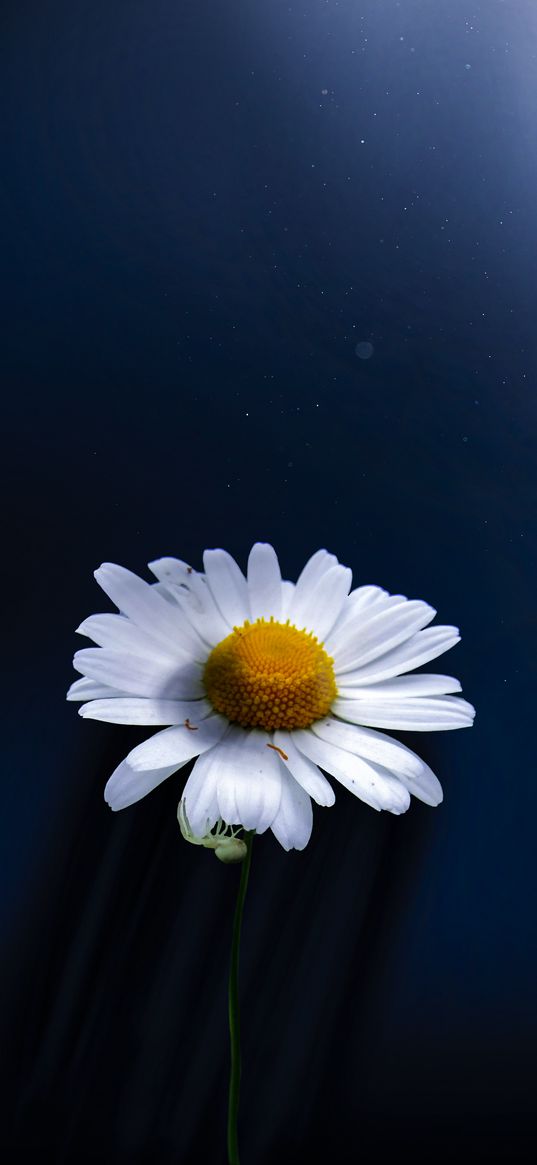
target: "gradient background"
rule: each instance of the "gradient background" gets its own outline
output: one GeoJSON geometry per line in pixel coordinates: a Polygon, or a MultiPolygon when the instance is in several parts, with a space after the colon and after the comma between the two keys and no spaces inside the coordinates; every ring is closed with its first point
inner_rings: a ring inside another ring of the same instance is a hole
{"type": "Polygon", "coordinates": [[[65,698],[80,619],[107,606],[91,575],[101,560],[117,561],[144,575],[147,560],[170,553],[199,564],[204,546],[224,546],[244,561],[253,540],[272,540],[290,578],[317,547],[326,546],[353,568],[356,580],[432,601],[440,621],[460,624],[463,643],[431,669],[458,674],[479,715],[472,732],[402,735],[433,767],[445,785],[446,803],[436,811],[415,802],[404,818],[376,814],[341,789],[333,811],[316,810],[313,837],[305,852],[286,855],[269,833],[256,842],[245,919],[242,967],[244,1079],[241,1128],[244,1165],[312,1157],[368,1163],[406,1154],[423,1164],[441,1151],[475,1161],[529,1160],[533,1105],[535,761],[530,638],[535,629],[535,312],[537,149],[537,12],[533,0],[292,0],[5,0],[0,22],[3,421],[9,588],[4,605],[4,669],[12,699],[4,736],[3,1052],[6,1158],[118,1165],[224,1162],[227,1075],[226,980],[231,919],[238,872],[182,842],[175,818],[182,774],[121,815],[112,815],[101,798],[107,776],[145,731],[81,722],[65,698]],[[375,348],[368,361],[354,354],[364,340],[375,348]]]}

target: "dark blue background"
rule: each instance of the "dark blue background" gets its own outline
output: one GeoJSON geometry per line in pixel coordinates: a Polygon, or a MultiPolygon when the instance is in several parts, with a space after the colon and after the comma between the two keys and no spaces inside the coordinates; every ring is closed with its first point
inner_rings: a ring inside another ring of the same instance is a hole
{"type": "Polygon", "coordinates": [[[531,692],[535,622],[535,331],[537,17],[532,0],[400,0],[266,0],[54,0],[5,3],[0,20],[2,313],[4,515],[9,519],[3,667],[11,698],[4,753],[3,845],[6,853],[4,1029],[9,1158],[126,1164],[223,1161],[227,1068],[225,993],[229,935],[237,873],[181,842],[174,816],[182,780],[173,778],[141,804],[112,817],[101,798],[106,776],[143,733],[80,721],[64,701],[77,623],[104,605],[90,572],[104,559],[144,572],[145,561],[170,553],[199,564],[204,546],[224,545],[243,561],[253,540],[273,540],[288,578],[323,544],[353,567],[356,584],[373,582],[435,604],[441,622],[460,624],[463,643],[437,668],[459,675],[479,714],[472,732],[405,736],[439,773],[447,799],[436,812],[416,802],[402,819],[376,814],[341,790],[333,811],[316,810],[313,839],[303,854],[285,855],[270,834],[256,842],[243,949],[244,1057],[242,1136],[244,1165],[324,1153],[327,1160],[385,1161],[402,1152],[427,1163],[439,1148],[482,1161],[529,1158],[534,1032],[534,741],[531,692]],[[363,340],[375,348],[369,361],[354,354],[363,340]]]}

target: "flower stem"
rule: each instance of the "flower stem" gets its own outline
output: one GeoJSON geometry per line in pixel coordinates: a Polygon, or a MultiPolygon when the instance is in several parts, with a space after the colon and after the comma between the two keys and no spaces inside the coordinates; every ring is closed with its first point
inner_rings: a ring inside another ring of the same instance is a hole
{"type": "Polygon", "coordinates": [[[227,1143],[229,1165],[239,1165],[238,1135],[237,1128],[241,1068],[239,991],[238,986],[239,954],[242,918],[249,876],[254,831],[245,832],[243,839],[247,848],[246,855],[241,865],[241,873],[233,924],[228,1000],[231,1058],[228,1110],[227,1143]]]}

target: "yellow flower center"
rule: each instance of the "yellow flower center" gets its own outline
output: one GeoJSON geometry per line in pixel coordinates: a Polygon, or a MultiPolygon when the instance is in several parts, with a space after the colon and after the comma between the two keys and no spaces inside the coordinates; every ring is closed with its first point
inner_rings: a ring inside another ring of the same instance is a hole
{"type": "Polygon", "coordinates": [[[208,658],[204,672],[204,682],[208,697],[216,710],[244,728],[258,727],[267,730],[305,728],[327,714],[337,693],[332,660],[314,635],[289,624],[259,619],[253,623],[247,621],[218,644],[208,658]]]}

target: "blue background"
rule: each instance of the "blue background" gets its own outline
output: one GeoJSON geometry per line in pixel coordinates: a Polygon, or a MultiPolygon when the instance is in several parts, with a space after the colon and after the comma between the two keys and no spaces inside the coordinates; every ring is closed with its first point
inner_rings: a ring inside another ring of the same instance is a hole
{"type": "Polygon", "coordinates": [[[481,1160],[529,1159],[535,1026],[533,636],[535,629],[535,327],[537,14],[530,0],[400,0],[285,1],[83,0],[5,3],[0,21],[2,313],[4,515],[9,521],[3,652],[11,699],[4,754],[4,1047],[9,1160],[34,1152],[59,1162],[223,1162],[227,1069],[225,996],[229,935],[237,873],[182,843],[174,816],[182,780],[174,777],[141,804],[113,817],[101,798],[107,775],[144,732],[80,721],[64,697],[78,622],[104,606],[91,572],[104,559],[144,572],[147,560],[170,553],[199,565],[204,546],[226,546],[243,563],[253,540],[273,541],[287,577],[295,577],[309,553],[325,545],[354,570],[354,579],[433,602],[440,622],[460,624],[463,642],[436,668],[458,675],[479,712],[472,732],[403,736],[434,767],[445,788],[445,803],[435,811],[415,802],[404,818],[377,815],[341,789],[331,812],[316,811],[312,841],[302,854],[285,855],[270,834],[256,841],[245,925],[242,972],[245,1074],[241,1125],[244,1162],[261,1163],[315,1154],[366,1162],[406,1152],[424,1163],[439,1149],[481,1160]],[[369,360],[355,354],[364,341],[374,346],[369,360]]]}

